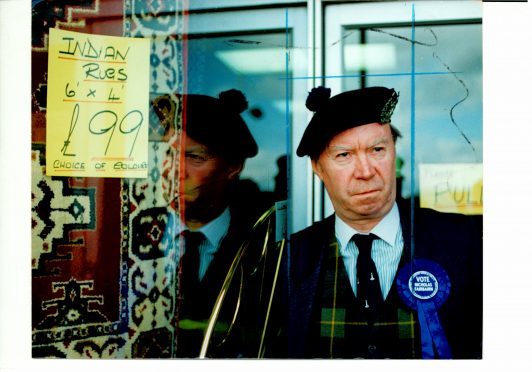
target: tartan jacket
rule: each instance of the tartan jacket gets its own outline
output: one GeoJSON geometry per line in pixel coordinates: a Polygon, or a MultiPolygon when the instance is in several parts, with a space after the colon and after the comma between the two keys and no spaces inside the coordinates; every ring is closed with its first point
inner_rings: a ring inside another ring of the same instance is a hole
{"type": "MultiPolygon", "coordinates": [[[[453,354],[453,358],[473,359],[482,357],[482,218],[478,216],[469,216],[441,213],[432,210],[416,208],[414,212],[414,258],[423,258],[433,260],[442,266],[450,276],[451,290],[449,297],[439,310],[438,315],[453,354]]],[[[319,357],[311,352],[317,348],[312,344],[313,316],[319,303],[316,295],[320,282],[320,276],[326,257],[327,248],[335,239],[334,214],[291,236],[289,253],[284,259],[284,277],[280,331],[283,346],[273,356],[296,358],[306,358],[319,357]]],[[[405,256],[409,258],[411,249],[411,220],[409,204],[398,201],[404,244],[405,256]]]]}

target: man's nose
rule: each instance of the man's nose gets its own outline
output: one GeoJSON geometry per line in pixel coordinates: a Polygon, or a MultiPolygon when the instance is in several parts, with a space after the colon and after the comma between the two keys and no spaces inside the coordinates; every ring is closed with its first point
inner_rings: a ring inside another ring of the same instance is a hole
{"type": "Polygon", "coordinates": [[[375,173],[375,169],[368,157],[364,155],[363,155],[359,157],[358,158],[356,162],[355,161],[354,174],[355,178],[360,179],[370,179],[375,173]]]}

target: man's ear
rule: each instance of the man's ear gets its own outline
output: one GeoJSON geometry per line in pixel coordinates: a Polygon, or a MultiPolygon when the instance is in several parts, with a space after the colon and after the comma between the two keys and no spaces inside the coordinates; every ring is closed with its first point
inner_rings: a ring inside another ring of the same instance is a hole
{"type": "Polygon", "coordinates": [[[233,180],[233,179],[237,178],[243,169],[243,163],[239,163],[241,164],[233,164],[229,166],[229,171],[228,175],[229,179],[233,180]]]}
{"type": "Polygon", "coordinates": [[[315,174],[323,181],[322,174],[322,169],[318,161],[316,160],[311,159],[312,168],[315,174]]]}

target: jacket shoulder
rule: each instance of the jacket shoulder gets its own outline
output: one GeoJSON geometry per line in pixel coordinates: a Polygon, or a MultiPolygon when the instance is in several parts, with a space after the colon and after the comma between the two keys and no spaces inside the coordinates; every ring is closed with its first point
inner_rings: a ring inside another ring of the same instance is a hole
{"type": "Polygon", "coordinates": [[[290,239],[292,246],[298,246],[302,244],[307,244],[313,242],[312,246],[319,241],[322,241],[327,238],[334,234],[334,214],[325,219],[314,223],[310,226],[291,235],[290,239]]]}
{"type": "Polygon", "coordinates": [[[290,271],[294,280],[303,280],[313,273],[319,268],[322,256],[325,249],[329,244],[331,240],[335,238],[334,231],[334,217],[331,216],[321,221],[317,222],[310,226],[292,235],[290,239],[289,253],[290,259],[290,271]]]}

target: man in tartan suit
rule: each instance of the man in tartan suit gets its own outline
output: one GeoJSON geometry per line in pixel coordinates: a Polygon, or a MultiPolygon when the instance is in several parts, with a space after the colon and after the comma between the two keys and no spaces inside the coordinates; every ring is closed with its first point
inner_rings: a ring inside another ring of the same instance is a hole
{"type": "Polygon", "coordinates": [[[320,87],[312,90],[307,99],[307,107],[315,113],[304,134],[297,151],[298,156],[310,155],[313,170],[324,183],[335,210],[335,214],[291,236],[289,255],[285,260],[286,280],[284,300],[287,312],[282,334],[285,339],[286,357],[299,358],[481,358],[482,322],[482,265],[481,218],[441,213],[426,209],[414,208],[396,198],[395,161],[395,140],[401,135],[391,124],[391,117],[399,96],[393,89],[377,87],[345,92],[331,98],[329,89],[320,87]],[[413,263],[413,259],[428,259],[449,276],[440,275],[440,292],[449,287],[444,303],[438,303],[437,317],[430,311],[430,320],[419,307],[406,305],[401,292],[397,290],[397,276],[399,268],[413,263]],[[366,243],[370,253],[364,252],[366,243]],[[369,244],[362,241],[369,237],[369,244]]]}

